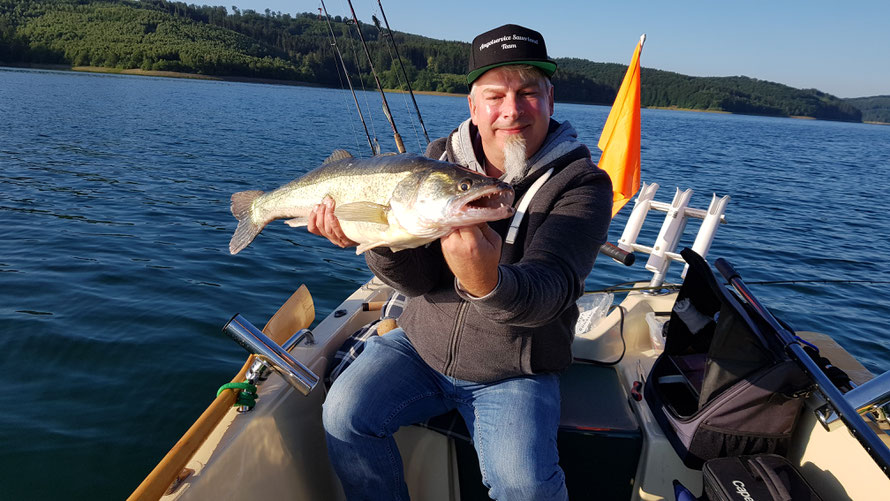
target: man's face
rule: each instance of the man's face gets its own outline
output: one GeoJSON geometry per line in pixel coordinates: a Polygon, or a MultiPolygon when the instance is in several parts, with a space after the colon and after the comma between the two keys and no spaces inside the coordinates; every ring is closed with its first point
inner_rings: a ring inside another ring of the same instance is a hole
{"type": "Polygon", "coordinates": [[[486,72],[474,82],[474,94],[468,98],[472,122],[478,128],[486,155],[491,160],[503,158],[504,146],[508,137],[518,134],[524,137],[528,158],[536,153],[546,137],[549,125],[549,119],[553,112],[553,94],[552,87],[548,89],[538,80],[523,80],[519,73],[507,70],[503,67],[498,67],[486,72]]]}

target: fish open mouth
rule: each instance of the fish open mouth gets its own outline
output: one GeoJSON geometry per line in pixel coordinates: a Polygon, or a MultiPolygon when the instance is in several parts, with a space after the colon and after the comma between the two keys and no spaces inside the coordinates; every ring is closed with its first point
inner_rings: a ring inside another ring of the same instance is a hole
{"type": "Polygon", "coordinates": [[[457,208],[450,215],[461,224],[468,225],[481,222],[498,220],[511,216],[515,211],[512,205],[515,195],[512,187],[504,183],[486,187],[470,195],[458,198],[452,206],[457,208]]]}

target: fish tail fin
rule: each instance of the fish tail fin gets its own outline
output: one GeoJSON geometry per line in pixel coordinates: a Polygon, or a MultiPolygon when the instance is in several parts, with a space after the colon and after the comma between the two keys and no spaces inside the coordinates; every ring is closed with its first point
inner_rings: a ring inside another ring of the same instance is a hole
{"type": "Polygon", "coordinates": [[[236,254],[248,246],[263,229],[266,224],[256,224],[253,220],[252,203],[265,192],[257,190],[244,191],[233,194],[231,198],[231,212],[238,221],[238,225],[230,241],[229,248],[231,254],[236,254]]]}

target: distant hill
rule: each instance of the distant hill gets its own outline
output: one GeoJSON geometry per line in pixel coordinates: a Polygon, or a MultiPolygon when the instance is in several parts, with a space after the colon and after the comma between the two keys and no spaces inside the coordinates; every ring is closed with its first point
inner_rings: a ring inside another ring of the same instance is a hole
{"type": "MultiPolygon", "coordinates": [[[[641,68],[641,105],[652,107],[673,107],[687,109],[722,111],[749,114],[783,116],[801,116],[833,120],[861,121],[861,113],[856,107],[835,96],[814,89],[800,90],[781,84],[742,76],[730,77],[693,77],[666,71],[641,68]]],[[[562,71],[577,74],[617,90],[627,66],[605,63],[597,63],[581,59],[556,59],[562,71]]]]}
{"type": "MultiPolygon", "coordinates": [[[[345,85],[327,23],[314,12],[293,16],[267,10],[263,13],[158,0],[58,0],[54,1],[0,0],[0,64],[55,64],[185,72],[217,76],[270,78],[339,87],[345,85]]],[[[870,101],[844,100],[814,89],[800,89],[746,77],[693,77],[644,67],[642,77],[642,105],[777,116],[797,116],[858,122],[864,120],[860,106],[871,106],[870,101]]],[[[466,93],[465,75],[469,43],[438,40],[397,31],[394,36],[414,90],[466,93]]],[[[557,100],[610,105],[614,99],[627,66],[570,58],[559,58],[559,70],[555,76],[557,100]]],[[[353,82],[361,75],[365,86],[375,86],[354,26],[339,16],[332,18],[332,26],[353,82]]],[[[374,24],[359,23],[382,83],[388,89],[405,88],[397,62],[393,60],[387,40],[374,24]]]]}
{"type": "Polygon", "coordinates": [[[862,111],[862,121],[890,124],[890,95],[883,95],[881,96],[863,97],[846,99],[846,101],[862,111]]]}

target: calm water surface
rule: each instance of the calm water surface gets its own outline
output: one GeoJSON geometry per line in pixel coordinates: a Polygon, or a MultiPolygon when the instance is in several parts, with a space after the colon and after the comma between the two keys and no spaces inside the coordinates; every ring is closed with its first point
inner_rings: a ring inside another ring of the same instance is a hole
{"type": "MultiPolygon", "coordinates": [[[[248,250],[231,257],[226,248],[235,224],[228,207],[233,191],[274,188],[317,166],[335,147],[369,155],[347,93],[329,89],[9,69],[0,68],[0,346],[7,382],[0,390],[5,409],[0,415],[0,477],[4,499],[121,499],[128,495],[240,367],[246,354],[219,330],[236,311],[260,326],[301,282],[309,285],[320,319],[370,276],[363,259],[303,231],[272,223],[248,250]]],[[[748,281],[794,279],[890,280],[890,219],[885,210],[890,169],[890,127],[843,123],[653,110],[643,110],[643,179],[663,186],[657,199],[669,201],[675,186],[696,189],[691,205],[705,208],[712,192],[733,196],[710,257],[728,257],[748,281]]],[[[890,369],[887,285],[797,285],[754,287],[762,300],[797,329],[828,332],[875,373],[890,369]]],[[[431,137],[443,136],[467,116],[465,98],[417,96],[431,137]]],[[[607,107],[557,104],[555,118],[573,122],[584,142],[594,145],[608,113],[607,107]]],[[[641,262],[630,270],[602,258],[588,280],[589,290],[633,279],[649,280],[641,262]]],[[[407,146],[415,152],[422,149],[402,95],[389,98],[407,146]]],[[[390,129],[381,119],[379,97],[369,92],[360,97],[377,121],[372,124],[385,150],[393,150],[390,129]]],[[[662,219],[652,214],[640,241],[653,240],[662,219]]],[[[611,241],[617,240],[630,209],[625,209],[613,226],[611,241]]]]}

